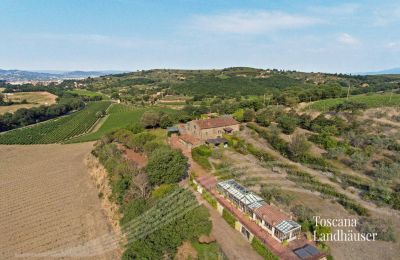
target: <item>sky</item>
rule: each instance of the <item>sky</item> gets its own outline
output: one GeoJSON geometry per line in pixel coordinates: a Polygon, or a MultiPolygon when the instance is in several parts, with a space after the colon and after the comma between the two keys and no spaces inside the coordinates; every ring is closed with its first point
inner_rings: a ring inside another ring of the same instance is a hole
{"type": "Polygon", "coordinates": [[[202,69],[241,66],[263,68],[273,68],[290,70],[352,73],[382,70],[400,66],[400,0],[359,1],[287,0],[154,0],[0,0],[0,69],[50,70],[124,70],[131,71],[158,68],[202,69]]]}

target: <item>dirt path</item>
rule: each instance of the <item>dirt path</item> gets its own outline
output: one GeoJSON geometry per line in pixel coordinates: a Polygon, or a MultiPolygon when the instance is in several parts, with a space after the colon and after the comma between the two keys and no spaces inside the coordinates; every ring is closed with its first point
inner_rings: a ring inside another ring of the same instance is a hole
{"type": "Polygon", "coordinates": [[[0,146],[1,161],[0,159],[0,259],[13,259],[21,255],[31,259],[47,259],[58,257],[65,259],[77,258],[94,259],[116,259],[120,257],[118,247],[110,247],[109,240],[103,238],[112,236],[113,232],[102,209],[96,188],[88,173],[83,158],[92,150],[92,142],[83,144],[60,145],[0,146]]]}

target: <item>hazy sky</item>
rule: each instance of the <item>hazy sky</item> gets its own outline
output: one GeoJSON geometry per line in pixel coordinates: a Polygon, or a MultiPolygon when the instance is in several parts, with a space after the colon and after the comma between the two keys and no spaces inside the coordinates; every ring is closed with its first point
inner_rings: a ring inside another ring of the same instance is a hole
{"type": "Polygon", "coordinates": [[[250,0],[66,0],[0,0],[0,68],[7,69],[56,70],[102,70],[107,69],[130,70],[157,68],[219,68],[235,66],[248,66],[264,68],[293,69],[305,71],[346,72],[374,71],[400,66],[400,0],[390,1],[350,1],[250,0]]]}

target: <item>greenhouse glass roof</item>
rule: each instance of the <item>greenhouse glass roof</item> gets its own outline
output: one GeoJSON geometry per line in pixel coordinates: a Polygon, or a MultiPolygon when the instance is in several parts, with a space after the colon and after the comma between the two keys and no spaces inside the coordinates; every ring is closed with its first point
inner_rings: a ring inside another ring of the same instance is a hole
{"type": "Polygon", "coordinates": [[[265,203],[262,198],[250,191],[233,180],[229,180],[218,183],[217,185],[233,196],[235,198],[252,209],[260,207],[265,203]]]}
{"type": "Polygon", "coordinates": [[[279,224],[275,228],[282,232],[286,234],[290,232],[292,230],[300,227],[300,226],[297,222],[291,220],[287,220],[283,221],[279,224]]]}

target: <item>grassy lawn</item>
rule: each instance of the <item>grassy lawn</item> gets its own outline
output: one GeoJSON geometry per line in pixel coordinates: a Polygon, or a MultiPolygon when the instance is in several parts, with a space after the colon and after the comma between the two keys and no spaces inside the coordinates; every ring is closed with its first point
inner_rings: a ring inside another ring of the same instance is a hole
{"type": "Polygon", "coordinates": [[[196,241],[196,242],[191,243],[196,250],[198,254],[198,259],[216,260],[220,260],[224,259],[224,258],[217,243],[215,242],[214,242],[207,244],[202,244],[196,241]]]}
{"type": "Polygon", "coordinates": [[[76,89],[68,91],[69,92],[77,94],[81,96],[89,96],[87,97],[102,96],[103,98],[104,99],[110,99],[107,96],[102,93],[98,92],[91,91],[84,89],[76,89]]]}
{"type": "MultiPolygon", "coordinates": [[[[383,94],[359,95],[354,96],[350,96],[348,100],[354,102],[366,104],[368,108],[382,107],[389,106],[400,106],[400,94],[383,93],[383,94]]],[[[346,98],[336,98],[332,99],[329,99],[317,101],[313,103],[306,107],[306,109],[309,109],[321,111],[328,111],[332,107],[336,105],[340,104],[346,101],[346,98]]]]}

